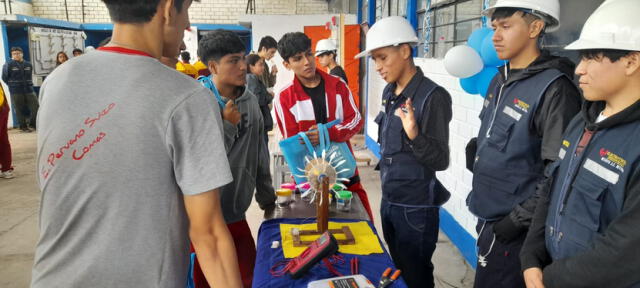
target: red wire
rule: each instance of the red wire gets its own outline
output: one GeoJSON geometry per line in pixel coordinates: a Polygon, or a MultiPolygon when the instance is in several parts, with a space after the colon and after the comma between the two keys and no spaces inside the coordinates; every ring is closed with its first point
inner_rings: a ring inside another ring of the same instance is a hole
{"type": "Polygon", "coordinates": [[[271,267],[270,271],[269,271],[272,276],[276,277],[280,277],[286,274],[286,273],[292,266],[292,262],[289,260],[282,260],[277,262],[271,267]],[[277,267],[284,266],[282,269],[278,270],[275,269],[279,268],[277,267]]]}

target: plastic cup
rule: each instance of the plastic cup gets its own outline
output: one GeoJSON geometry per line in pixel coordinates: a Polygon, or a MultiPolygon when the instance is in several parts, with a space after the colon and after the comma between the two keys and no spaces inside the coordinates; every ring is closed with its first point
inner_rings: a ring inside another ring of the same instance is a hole
{"type": "Polygon", "coordinates": [[[353,195],[351,191],[342,190],[344,191],[340,191],[336,192],[336,205],[338,209],[338,210],[346,212],[350,211],[351,206],[351,202],[353,197],[353,195]]]}
{"type": "Polygon", "coordinates": [[[276,190],[276,197],[277,195],[276,204],[280,207],[286,207],[291,203],[292,199],[292,190],[288,189],[282,189],[282,188],[276,190]]]}

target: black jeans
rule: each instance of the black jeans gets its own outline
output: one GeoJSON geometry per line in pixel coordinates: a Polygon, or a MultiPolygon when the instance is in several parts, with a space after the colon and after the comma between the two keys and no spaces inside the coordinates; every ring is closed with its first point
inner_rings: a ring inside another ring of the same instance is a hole
{"type": "Polygon", "coordinates": [[[519,256],[526,234],[526,232],[508,243],[503,243],[494,238],[493,227],[494,222],[487,222],[483,228],[484,221],[479,219],[476,229],[479,234],[477,244],[478,254],[484,256],[486,261],[484,267],[479,258],[476,270],[474,288],[514,288],[525,287],[519,256]]]}
{"type": "Polygon", "coordinates": [[[21,94],[19,93],[11,93],[11,97],[13,106],[15,111],[17,120],[20,126],[20,129],[24,130],[30,127],[36,129],[36,124],[37,112],[39,108],[39,103],[34,92],[21,94]]]}
{"type": "Polygon", "coordinates": [[[433,266],[431,258],[435,250],[439,231],[439,207],[421,208],[413,208],[389,204],[386,200],[382,200],[381,205],[381,218],[384,238],[389,247],[389,251],[397,268],[402,270],[402,276],[408,287],[414,288],[434,287],[433,266]]]}

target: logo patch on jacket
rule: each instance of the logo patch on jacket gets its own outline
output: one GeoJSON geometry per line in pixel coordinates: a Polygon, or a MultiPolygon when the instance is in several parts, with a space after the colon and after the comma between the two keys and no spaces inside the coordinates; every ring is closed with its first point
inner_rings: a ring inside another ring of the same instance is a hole
{"type": "Polygon", "coordinates": [[[563,140],[562,145],[568,148],[570,147],[570,142],[566,140],[563,140]]]}
{"type": "Polygon", "coordinates": [[[517,97],[516,99],[515,97],[514,102],[515,107],[522,111],[526,113],[528,113],[528,111],[530,107],[530,105],[521,100],[520,101],[517,97]]]}
{"type": "Polygon", "coordinates": [[[586,160],[583,166],[584,168],[599,177],[614,185],[618,182],[619,178],[619,174],[616,173],[610,170],[604,166],[590,159],[586,159],[586,160]]]}
{"type": "Polygon", "coordinates": [[[489,93],[487,97],[484,101],[483,105],[485,108],[489,105],[492,98],[493,98],[493,94],[491,93],[489,93]]]}
{"type": "Polygon", "coordinates": [[[627,163],[626,160],[619,156],[604,148],[601,148],[599,152],[602,161],[606,163],[612,167],[620,171],[620,172],[624,172],[624,169],[627,163]]]}

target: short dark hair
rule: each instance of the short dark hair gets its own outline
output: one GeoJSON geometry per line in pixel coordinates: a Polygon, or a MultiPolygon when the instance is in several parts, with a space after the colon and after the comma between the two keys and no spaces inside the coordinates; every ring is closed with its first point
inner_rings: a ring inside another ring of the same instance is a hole
{"type": "Polygon", "coordinates": [[[608,49],[588,49],[586,50],[581,50],[579,51],[581,59],[595,60],[599,61],[604,58],[608,58],[612,62],[616,62],[622,58],[632,53],[637,51],[622,50],[608,49]]]}
{"type": "MultiPolygon", "coordinates": [[[[156,13],[160,0],[102,0],[107,7],[112,21],[118,23],[145,23],[150,21],[156,13]]],[[[181,12],[183,4],[185,0],[174,0],[174,6],[178,12],[181,12]]]]}
{"type": "Polygon", "coordinates": [[[200,41],[198,45],[198,55],[205,64],[212,60],[216,61],[216,62],[226,55],[245,51],[245,45],[237,34],[228,30],[218,29],[205,34],[204,36],[200,41]]]}
{"type": "Polygon", "coordinates": [[[23,52],[23,49],[20,47],[15,46],[11,48],[10,51],[11,52],[17,51],[22,52],[23,52]]]}
{"type": "Polygon", "coordinates": [[[527,24],[531,24],[533,21],[538,20],[545,20],[537,15],[529,13],[519,8],[506,7],[496,8],[495,10],[491,16],[491,21],[504,19],[512,16],[518,12],[522,12],[522,17],[525,21],[527,24]]]}
{"type": "Polygon", "coordinates": [[[83,50],[79,49],[80,48],[76,48],[74,49],[73,49],[72,53],[75,54],[76,52],[83,53],[83,50]]]}
{"type": "Polygon", "coordinates": [[[191,59],[190,53],[187,51],[182,51],[180,54],[181,59],[186,62],[189,62],[191,59]]]}
{"type": "Polygon", "coordinates": [[[331,51],[326,51],[318,55],[318,57],[324,55],[330,54],[333,55],[333,59],[336,60],[336,57],[337,55],[335,50],[329,50],[331,51]]]}
{"type": "Polygon", "coordinates": [[[266,36],[261,39],[259,44],[258,51],[261,51],[263,47],[264,48],[268,49],[277,48],[277,43],[275,39],[273,37],[269,36],[266,36]]]}
{"type": "Polygon", "coordinates": [[[258,61],[261,61],[261,57],[259,55],[255,54],[251,54],[247,56],[245,60],[247,64],[247,73],[251,73],[250,66],[255,66],[258,61]]]}
{"type": "Polygon", "coordinates": [[[299,53],[304,52],[310,49],[311,45],[311,40],[308,36],[301,32],[291,32],[286,34],[278,41],[278,52],[284,60],[284,61],[288,62],[289,58],[299,53]]]}

